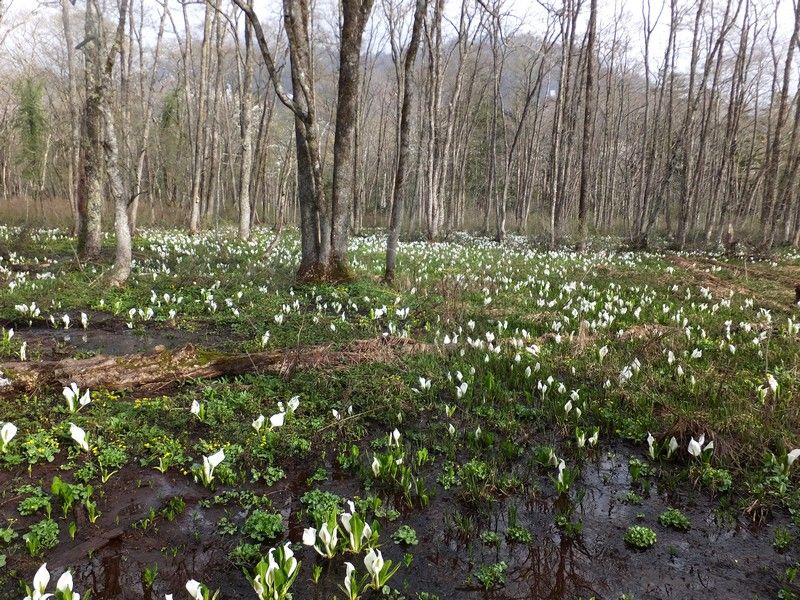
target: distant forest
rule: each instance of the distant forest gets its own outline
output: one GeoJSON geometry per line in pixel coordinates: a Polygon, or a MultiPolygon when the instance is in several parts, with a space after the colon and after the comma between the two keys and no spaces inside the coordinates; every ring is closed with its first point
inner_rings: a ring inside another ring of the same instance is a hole
{"type": "Polygon", "coordinates": [[[509,232],[531,235],[553,245],[599,235],[622,236],[639,249],[664,236],[675,246],[750,243],[763,250],[800,241],[800,97],[798,93],[800,5],[792,6],[793,23],[777,19],[774,3],[749,0],[673,0],[624,6],[616,16],[593,0],[535,4],[536,24],[521,18],[508,0],[348,0],[311,6],[307,0],[283,0],[282,7],[236,1],[66,0],[29,9],[44,26],[24,37],[27,10],[0,0],[0,41],[4,46],[0,84],[0,214],[9,219],[40,218],[80,227],[125,209],[131,231],[138,225],[184,225],[194,231],[236,221],[244,238],[252,225],[316,227],[318,239],[390,224],[400,234],[437,241],[453,230],[477,230],[502,241],[509,232]]]}

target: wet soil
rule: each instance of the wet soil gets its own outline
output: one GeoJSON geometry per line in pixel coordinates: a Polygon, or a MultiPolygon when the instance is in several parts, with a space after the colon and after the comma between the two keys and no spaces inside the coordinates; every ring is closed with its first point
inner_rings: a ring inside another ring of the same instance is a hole
{"type": "Polygon", "coordinates": [[[82,330],[78,317],[72,314],[73,320],[70,329],[54,328],[48,321],[38,320],[29,325],[27,321],[21,320],[17,322],[0,322],[4,328],[13,327],[17,338],[26,341],[29,360],[32,356],[42,360],[51,360],[70,357],[102,354],[112,356],[118,356],[147,353],[155,350],[179,348],[189,344],[201,347],[218,347],[233,340],[230,335],[226,335],[224,340],[220,340],[220,336],[210,330],[188,331],[152,323],[144,326],[138,322],[134,328],[129,328],[122,318],[98,312],[89,314],[89,327],[82,330]]]}
{"type": "Polygon", "coordinates": [[[58,358],[80,354],[100,354],[114,356],[147,353],[157,349],[172,349],[184,346],[188,343],[195,343],[199,345],[209,345],[210,338],[197,333],[171,329],[125,330],[109,331],[93,329],[81,330],[57,330],[31,329],[18,332],[20,339],[27,341],[29,350],[40,351],[43,359],[58,358]]]}
{"type": "MultiPolygon", "coordinates": [[[[753,529],[743,520],[717,518],[719,503],[699,491],[672,498],[653,484],[640,506],[625,503],[622,498],[632,488],[627,466],[632,451],[621,446],[584,464],[574,518],[583,520],[582,535],[570,539],[554,524],[559,503],[545,474],[538,477],[540,493],[521,495],[486,504],[481,511],[464,505],[453,490],[445,491],[431,479],[430,488],[436,492],[427,508],[408,511],[394,522],[382,521],[381,535],[383,556],[398,562],[407,551],[414,557],[410,567],[402,567],[391,583],[411,598],[423,590],[445,600],[468,598],[517,599],[595,598],[616,600],[624,593],[638,599],[701,598],[705,600],[735,598],[776,598],[785,568],[797,561],[796,544],[784,555],[772,547],[774,526],[787,526],[786,517],[778,516],[768,525],[753,529]],[[632,550],[622,541],[626,528],[634,524],[646,525],[657,532],[657,544],[644,552],[632,550]],[[472,575],[479,567],[501,561],[508,565],[504,584],[485,591],[472,575]],[[658,515],[671,505],[680,508],[693,524],[686,533],[659,526],[658,515]],[[415,528],[420,544],[405,549],[391,541],[391,535],[402,523],[415,528]],[[509,542],[505,536],[511,514],[518,525],[535,534],[531,544],[509,542]],[[502,542],[497,546],[484,545],[479,536],[483,531],[497,531],[502,542]]],[[[242,571],[227,558],[241,538],[219,533],[216,524],[222,516],[241,524],[247,515],[234,504],[204,509],[197,502],[214,495],[185,476],[130,466],[104,484],[98,506],[102,513],[95,526],[81,521],[74,541],[68,538],[66,523],[61,519],[61,544],[43,557],[54,574],[71,566],[78,591],[91,591],[93,600],[162,599],[167,592],[181,598],[186,580],[193,577],[222,590],[221,598],[234,599],[255,597],[242,571]],[[171,522],[159,515],[153,524],[141,524],[177,495],[184,499],[187,508],[171,522]],[[152,590],[144,589],[143,570],[158,566],[158,576],[152,590]]],[[[330,563],[304,546],[296,554],[303,566],[293,589],[295,599],[332,599],[344,575],[344,560],[352,560],[363,573],[362,557],[337,557],[330,563]],[[324,568],[319,585],[310,583],[312,566],[318,564],[324,568]]],[[[255,484],[248,488],[268,495],[289,526],[288,539],[299,543],[305,522],[299,497],[306,491],[310,467],[299,462],[282,465],[288,477],[269,488],[255,484]]],[[[359,480],[331,466],[333,477],[318,486],[347,498],[364,494],[359,480]]],[[[18,518],[15,501],[0,501],[0,522],[15,517],[14,528],[23,533],[34,517],[18,518]]],[[[8,556],[8,566],[29,580],[41,561],[25,556],[8,556]]],[[[34,480],[49,481],[58,469],[50,464],[34,472],[34,480]]],[[[0,589],[0,600],[19,598],[15,590],[0,589]]]]}

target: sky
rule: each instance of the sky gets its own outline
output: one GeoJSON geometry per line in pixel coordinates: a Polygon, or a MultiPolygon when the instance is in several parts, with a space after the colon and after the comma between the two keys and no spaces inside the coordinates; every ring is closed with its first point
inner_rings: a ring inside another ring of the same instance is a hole
{"type": "MultiPolygon", "coordinates": [[[[667,39],[669,14],[668,0],[599,0],[598,32],[600,41],[610,39],[616,16],[622,13],[621,26],[630,38],[630,43],[636,57],[641,59],[643,52],[642,13],[649,3],[654,20],[658,19],[651,40],[651,69],[655,70],[663,54],[667,39]]],[[[17,26],[6,39],[5,51],[17,58],[30,51],[30,43],[52,46],[53,42],[47,40],[46,31],[51,29],[47,24],[59,23],[60,0],[0,0],[10,7],[8,20],[17,26]]],[[[504,6],[511,17],[510,21],[522,31],[540,33],[545,29],[546,11],[538,0],[505,0],[504,6]]],[[[777,18],[779,39],[788,40],[793,23],[792,0],[755,0],[759,9],[767,18],[777,18]]],[[[254,8],[264,23],[278,23],[281,2],[277,0],[253,0],[254,8]]],[[[691,14],[679,38],[679,69],[682,64],[687,64],[691,41],[690,36],[691,14]]],[[[317,0],[320,12],[330,20],[334,13],[335,0],[317,0]]],[[[461,0],[445,0],[446,12],[453,20],[457,19],[461,0]]],[[[203,6],[200,2],[190,8],[196,27],[201,27],[203,6]]],[[[173,15],[180,29],[182,25],[179,0],[168,0],[173,15]]],[[[377,23],[382,19],[381,0],[375,0],[372,20],[377,23]]],[[[154,20],[161,0],[144,0],[145,6],[151,8],[154,20]]],[[[580,33],[584,30],[588,4],[586,0],[579,28],[580,33]]],[[[724,0],[706,0],[707,4],[720,11],[724,0]]],[[[0,40],[7,27],[0,24],[0,40]]],[[[80,37],[79,27],[74,36],[80,37]]],[[[84,0],[78,0],[79,8],[84,0]]],[[[557,0],[541,0],[554,3],[557,0]]],[[[683,5],[691,0],[682,0],[683,5]]]]}

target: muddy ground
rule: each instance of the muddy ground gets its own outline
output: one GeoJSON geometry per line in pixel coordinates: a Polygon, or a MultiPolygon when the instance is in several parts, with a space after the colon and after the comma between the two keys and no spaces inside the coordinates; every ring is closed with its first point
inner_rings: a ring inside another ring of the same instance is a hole
{"type": "Polygon", "coordinates": [[[227,335],[223,341],[213,331],[187,331],[172,327],[155,325],[145,328],[129,328],[122,318],[99,312],[92,312],[89,317],[90,328],[82,329],[76,315],[71,315],[76,319],[70,328],[53,327],[49,322],[42,320],[33,321],[30,326],[26,320],[12,321],[0,321],[0,328],[14,328],[18,336],[27,342],[27,351],[29,359],[56,360],[61,358],[104,354],[111,356],[118,356],[147,353],[157,349],[175,349],[190,343],[202,347],[218,347],[233,340],[235,336],[227,335]]]}
{"type": "MultiPolygon", "coordinates": [[[[408,511],[393,523],[384,522],[381,534],[384,556],[399,562],[407,551],[414,557],[410,567],[402,567],[391,583],[406,592],[426,591],[446,600],[464,598],[525,599],[597,598],[616,599],[624,593],[638,599],[699,598],[776,598],[785,569],[798,559],[795,555],[778,553],[772,546],[773,527],[787,524],[780,516],[764,527],[754,527],[742,520],[718,519],[718,502],[699,492],[673,498],[653,484],[640,506],[624,503],[623,496],[632,487],[627,463],[633,452],[625,445],[601,452],[581,470],[584,494],[573,517],[584,522],[582,534],[572,539],[554,525],[557,501],[546,476],[540,476],[541,494],[512,497],[493,503],[489,513],[476,513],[431,478],[430,486],[436,492],[428,508],[408,511]],[[622,542],[626,528],[635,522],[655,529],[659,542],[647,551],[633,551],[622,542]],[[501,561],[508,563],[505,585],[486,591],[470,576],[479,566],[501,561]],[[680,507],[693,526],[685,533],[659,526],[657,516],[670,506],[680,507]],[[516,510],[516,524],[535,534],[532,544],[509,543],[503,538],[512,505],[516,510]],[[420,544],[403,549],[389,538],[401,523],[415,528],[420,544]],[[470,520],[473,534],[457,533],[452,525],[458,512],[470,520]],[[500,546],[486,546],[478,536],[486,530],[501,532],[500,546]]],[[[90,591],[94,600],[162,598],[167,592],[183,598],[185,580],[197,577],[213,588],[223,587],[222,598],[248,598],[254,596],[241,570],[229,561],[228,554],[239,538],[219,534],[216,524],[223,515],[235,521],[246,516],[226,507],[200,508],[197,502],[214,494],[186,478],[129,466],[106,483],[99,505],[102,515],[94,526],[81,521],[73,541],[62,524],[60,545],[46,555],[48,566],[54,574],[69,566],[74,570],[76,589],[90,591]],[[173,496],[184,499],[187,508],[173,522],[158,516],[153,525],[142,526],[153,508],[158,512],[173,496]],[[153,590],[144,589],[143,570],[158,565],[158,577],[153,590]]],[[[287,538],[298,543],[302,535],[300,496],[307,488],[304,482],[311,473],[303,464],[284,465],[288,478],[270,487],[252,485],[251,490],[268,494],[290,525],[287,538]]],[[[344,574],[343,557],[336,557],[316,587],[310,583],[312,565],[328,563],[308,548],[299,547],[297,554],[303,569],[293,588],[295,599],[332,599],[344,574]]],[[[333,477],[318,487],[348,498],[360,492],[360,481],[329,464],[333,477]]],[[[8,556],[9,566],[28,576],[38,567],[39,562],[27,556],[8,556]]],[[[0,519],[28,524],[15,513],[15,497],[0,503],[0,519]]],[[[33,480],[50,481],[58,468],[51,465],[34,467],[33,480]]],[[[14,589],[0,592],[1,600],[21,598],[14,589]]],[[[1,473],[0,485],[9,485],[9,473],[1,473]]]]}

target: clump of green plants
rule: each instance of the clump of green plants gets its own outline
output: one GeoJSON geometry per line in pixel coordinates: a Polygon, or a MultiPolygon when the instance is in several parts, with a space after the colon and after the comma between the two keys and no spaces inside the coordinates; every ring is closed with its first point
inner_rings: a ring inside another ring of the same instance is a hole
{"type": "Polygon", "coordinates": [[[158,566],[156,565],[145,567],[142,575],[142,579],[144,584],[145,590],[151,590],[158,576],[158,566]]]}
{"type": "Polygon", "coordinates": [[[319,482],[323,482],[327,480],[329,476],[328,471],[324,468],[320,467],[315,470],[306,480],[306,485],[311,486],[315,483],[319,482]]]}
{"type": "Polygon", "coordinates": [[[0,541],[7,544],[17,537],[17,533],[10,527],[0,528],[0,541]]]}
{"type": "Polygon", "coordinates": [[[228,517],[224,516],[218,520],[216,528],[217,532],[222,535],[234,535],[238,532],[238,528],[237,524],[228,517]]]}
{"type": "Polygon", "coordinates": [[[97,459],[101,474],[101,481],[106,484],[107,480],[128,462],[128,455],[124,445],[119,444],[99,444],[97,459]]]}
{"type": "Polygon", "coordinates": [[[62,480],[59,476],[54,476],[51,486],[51,492],[54,497],[61,500],[63,514],[65,519],[76,502],[84,502],[89,501],[93,494],[93,489],[92,485],[74,484],[62,480]]]}
{"type": "Polygon", "coordinates": [[[23,537],[29,552],[32,557],[37,557],[46,551],[56,547],[58,545],[59,527],[57,522],[48,518],[32,525],[29,530],[23,537]]]}
{"type": "Polygon", "coordinates": [[[50,431],[40,430],[28,436],[22,445],[24,454],[29,464],[33,465],[44,460],[52,463],[59,450],[59,443],[50,431]]]}
{"type": "Polygon", "coordinates": [[[197,504],[204,508],[210,508],[213,506],[225,506],[233,502],[248,512],[251,508],[260,507],[271,507],[272,503],[268,496],[260,495],[248,490],[227,490],[210,498],[201,499],[197,504]]]}
{"type": "Polygon", "coordinates": [[[583,524],[582,520],[573,521],[569,514],[558,514],[555,520],[556,526],[560,529],[567,538],[576,538],[580,536],[583,530],[583,524]]]}
{"type": "Polygon", "coordinates": [[[390,433],[388,446],[385,452],[375,452],[370,467],[376,483],[389,491],[401,494],[409,506],[415,505],[426,506],[430,499],[430,494],[426,486],[424,478],[420,476],[419,469],[431,460],[428,449],[424,448],[418,449],[415,455],[407,455],[406,449],[399,441],[399,431],[397,437],[390,433]]]}
{"type": "Polygon", "coordinates": [[[18,504],[17,509],[21,516],[30,516],[43,509],[44,509],[49,518],[52,510],[52,507],[49,495],[43,491],[41,487],[27,484],[16,488],[16,493],[29,495],[18,504]]]}
{"type": "Polygon", "coordinates": [[[794,540],[794,537],[788,529],[781,527],[777,527],[774,532],[773,537],[773,547],[780,552],[785,552],[790,547],[794,540]]]}
{"type": "Polygon", "coordinates": [[[787,586],[792,586],[800,570],[800,563],[795,563],[785,569],[781,588],[778,593],[778,600],[798,600],[799,596],[787,586]]]}
{"type": "Polygon", "coordinates": [[[263,542],[274,539],[283,533],[285,529],[282,517],[279,513],[274,513],[261,510],[255,510],[248,518],[245,523],[243,529],[244,533],[256,541],[263,542]]]}
{"type": "Polygon", "coordinates": [[[184,452],[184,448],[180,441],[157,430],[144,445],[149,450],[148,455],[147,462],[155,462],[154,468],[162,473],[166,473],[169,468],[183,465],[187,462],[187,458],[184,452]]]}
{"type": "Polygon", "coordinates": [[[475,571],[474,576],[485,590],[489,590],[504,585],[506,581],[507,563],[504,561],[496,563],[483,565],[475,571]]]}
{"type": "Polygon", "coordinates": [[[488,546],[494,546],[496,547],[500,546],[501,538],[497,532],[491,531],[483,531],[480,536],[482,543],[488,546]]]}
{"type": "Polygon", "coordinates": [[[180,496],[175,496],[170,499],[162,509],[161,513],[168,521],[172,521],[185,510],[186,506],[185,500],[180,496]]]}
{"type": "Polygon", "coordinates": [[[279,467],[269,466],[263,469],[251,468],[251,480],[254,482],[263,481],[267,486],[271,486],[286,477],[285,471],[279,467]]]}
{"type": "Polygon", "coordinates": [[[684,531],[688,531],[692,525],[689,520],[680,510],[671,507],[659,515],[658,520],[661,525],[665,527],[670,527],[677,530],[684,531]]]}
{"type": "Polygon", "coordinates": [[[490,499],[492,487],[490,466],[484,462],[476,459],[472,459],[460,467],[458,471],[458,476],[461,486],[461,496],[468,502],[477,502],[490,499]]]}
{"type": "Polygon", "coordinates": [[[339,511],[343,504],[343,499],[337,495],[326,491],[315,489],[304,493],[300,500],[306,507],[311,518],[312,522],[322,522],[326,520],[331,511],[339,511]]]}
{"type": "Polygon", "coordinates": [[[628,467],[632,483],[640,483],[644,484],[644,480],[652,475],[652,468],[648,463],[636,458],[630,459],[628,467]]]}
{"type": "Polygon", "coordinates": [[[729,491],[732,486],[732,478],[730,472],[724,469],[717,468],[706,466],[701,475],[701,480],[704,486],[714,493],[720,493],[729,491]]]}
{"type": "Polygon", "coordinates": [[[446,491],[457,485],[459,481],[458,477],[456,473],[454,464],[448,461],[443,465],[441,473],[437,477],[437,481],[446,491]]]}
{"type": "Polygon", "coordinates": [[[506,537],[511,542],[526,544],[533,543],[534,538],[533,534],[527,529],[517,526],[509,526],[506,532],[506,537]]]}
{"type": "Polygon", "coordinates": [[[657,539],[656,533],[650,528],[643,526],[631,526],[626,531],[624,538],[625,543],[634,548],[642,550],[646,549],[652,546],[656,543],[657,539]]]}
{"type": "Polygon", "coordinates": [[[337,456],[337,464],[344,470],[353,470],[357,468],[360,463],[360,449],[356,444],[352,444],[348,447],[341,449],[337,456]]]}
{"type": "Polygon", "coordinates": [[[392,538],[397,544],[416,545],[418,544],[418,540],[416,532],[413,528],[407,525],[402,525],[392,534],[392,538]]]}
{"type": "Polygon", "coordinates": [[[630,490],[622,497],[622,501],[627,504],[634,505],[642,505],[643,499],[636,491],[630,490]]]}
{"type": "Polygon", "coordinates": [[[259,544],[245,543],[241,543],[232,549],[228,557],[232,563],[242,568],[246,567],[248,568],[258,563],[261,557],[261,548],[259,544]]]}

